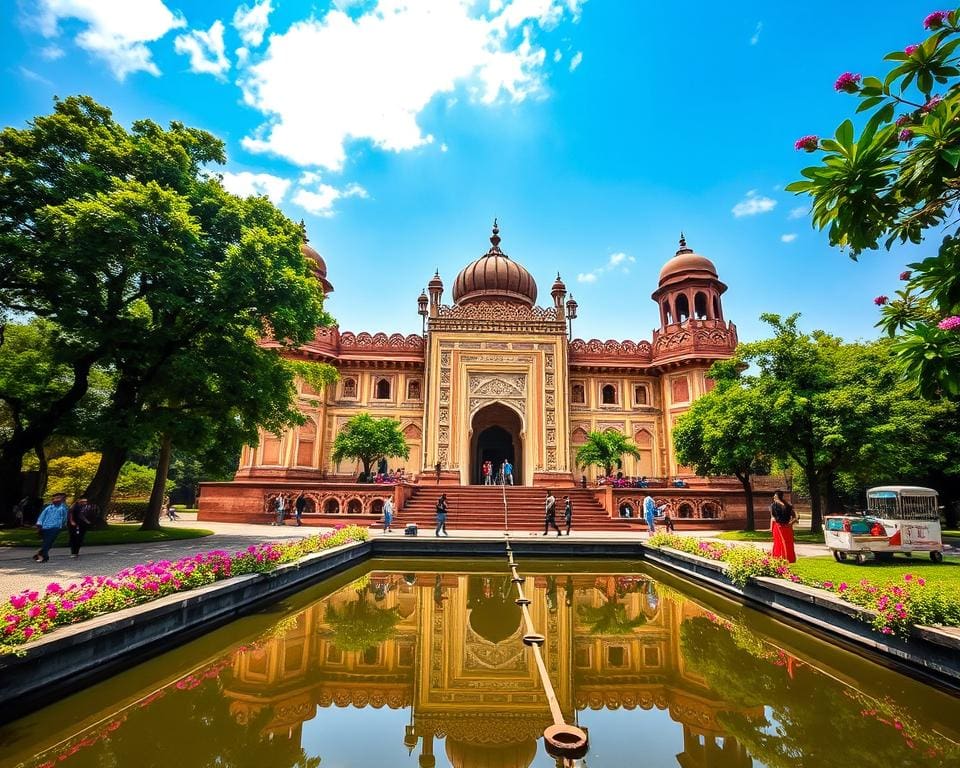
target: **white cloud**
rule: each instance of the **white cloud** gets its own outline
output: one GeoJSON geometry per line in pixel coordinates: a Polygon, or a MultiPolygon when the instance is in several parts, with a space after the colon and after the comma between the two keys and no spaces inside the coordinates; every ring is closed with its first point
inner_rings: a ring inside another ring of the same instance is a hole
{"type": "Polygon", "coordinates": [[[137,3],[126,0],[39,0],[33,19],[45,37],[53,38],[59,35],[59,21],[73,18],[84,24],[84,29],[77,34],[75,41],[78,46],[105,60],[117,78],[122,81],[129,73],[145,71],[156,76],[160,73],[146,44],[157,40],[173,29],[185,26],[186,22],[183,17],[170,11],[162,0],[141,0],[137,3]]]}
{"type": "Polygon", "coordinates": [[[555,63],[559,63],[562,59],[563,55],[560,49],[556,49],[553,55],[553,60],[555,63]]]}
{"type": "Polygon", "coordinates": [[[221,172],[224,188],[234,194],[244,197],[255,195],[266,195],[274,204],[279,204],[284,198],[292,183],[291,180],[265,173],[254,173],[246,171],[236,173],[228,172],[221,172]]]}
{"type": "Polygon", "coordinates": [[[210,74],[220,79],[224,79],[224,75],[230,69],[230,63],[225,54],[224,36],[224,25],[220,20],[216,20],[208,31],[198,30],[192,30],[175,38],[174,46],[177,53],[188,55],[190,59],[190,68],[192,72],[210,74]]]}
{"type": "Polygon", "coordinates": [[[732,210],[733,215],[738,218],[748,216],[769,212],[773,210],[777,202],[771,198],[756,194],[756,190],[749,190],[745,198],[734,206],[732,210]]]}
{"type": "Polygon", "coordinates": [[[441,143],[441,144],[439,148],[442,153],[444,153],[448,152],[449,146],[445,143],[441,143]]]}
{"type": "Polygon", "coordinates": [[[42,58],[48,61],[54,61],[62,58],[65,54],[64,49],[54,43],[49,45],[45,46],[39,51],[42,58]]]}
{"type": "Polygon", "coordinates": [[[582,61],[583,57],[583,53],[579,50],[572,58],[569,65],[569,71],[572,72],[576,70],[579,66],[582,61]]]}
{"type": "Polygon", "coordinates": [[[352,197],[367,198],[369,196],[366,190],[358,184],[352,183],[341,189],[322,182],[319,174],[312,172],[304,172],[298,181],[298,188],[292,198],[292,202],[313,214],[326,217],[334,215],[333,207],[337,200],[352,197]]]}
{"type": "Polygon", "coordinates": [[[452,94],[460,87],[482,105],[505,99],[518,102],[543,91],[543,66],[547,52],[533,41],[536,31],[578,15],[581,0],[515,0],[483,15],[472,15],[471,5],[460,0],[376,0],[348,13],[333,8],[323,16],[294,23],[285,33],[271,35],[266,53],[250,65],[240,83],[246,103],[268,116],[266,122],[241,142],[248,151],[276,154],[299,165],[339,170],[345,161],[347,141],[365,140],[382,149],[403,152],[429,142],[418,123],[418,115],[439,94],[452,94]],[[304,83],[310,83],[309,95],[304,90],[304,83]]]}
{"type": "Polygon", "coordinates": [[[808,213],[810,212],[808,206],[799,206],[791,209],[788,214],[788,219],[792,220],[801,219],[807,216],[808,213]]]}
{"type": "Polygon", "coordinates": [[[597,278],[597,274],[594,272],[589,272],[587,273],[579,273],[576,278],[578,283],[592,283],[596,282],[597,278]]]}
{"type": "Polygon", "coordinates": [[[797,239],[798,234],[794,233],[789,233],[781,235],[780,240],[784,243],[790,243],[797,239]]]}
{"type": "Polygon", "coordinates": [[[618,270],[624,274],[630,273],[629,266],[636,262],[636,258],[623,252],[614,252],[609,255],[605,264],[590,271],[585,273],[579,273],[576,278],[579,283],[594,283],[605,273],[618,270]]]}
{"type": "Polygon", "coordinates": [[[257,47],[262,43],[264,34],[269,24],[269,16],[272,11],[272,0],[264,0],[251,6],[242,5],[238,7],[233,17],[233,24],[245,45],[251,47],[257,47]]]}
{"type": "Polygon", "coordinates": [[[763,27],[762,21],[758,21],[756,25],[754,33],[750,39],[750,45],[756,45],[758,44],[763,27]]]}
{"type": "Polygon", "coordinates": [[[20,65],[19,70],[24,78],[32,81],[41,83],[49,87],[53,87],[53,83],[48,79],[36,72],[20,65]]]}

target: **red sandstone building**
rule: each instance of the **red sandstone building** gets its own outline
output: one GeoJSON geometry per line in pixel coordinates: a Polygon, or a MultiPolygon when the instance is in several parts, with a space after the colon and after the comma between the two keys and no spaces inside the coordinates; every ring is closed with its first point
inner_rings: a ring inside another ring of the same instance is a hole
{"type": "MultiPolygon", "coordinates": [[[[502,502],[477,500],[491,489],[464,494],[464,487],[480,484],[483,461],[512,461],[517,489],[511,492],[518,514],[528,504],[541,521],[543,488],[574,489],[586,472],[589,486],[595,486],[594,469],[577,468],[574,456],[591,431],[617,430],[635,440],[641,458],[626,457],[622,470],[626,477],[647,477],[676,520],[732,523],[744,513],[739,485],[698,479],[677,463],[672,444],[673,423],[713,383],[704,375],[715,360],[730,358],[737,344],[736,327],[724,319],[722,297],[726,290],[713,263],[688,247],[682,237],[676,254],[665,262],[652,297],[659,307],[660,323],[650,340],[585,340],[568,338],[578,307],[559,276],[551,286],[549,300],[538,306],[538,286],[529,272],[501,249],[499,231],[495,223],[488,252],[462,269],[452,283],[452,303],[444,303],[444,282],[436,273],[418,299],[418,311],[424,319],[424,335],[351,332],[324,327],[297,354],[336,366],[340,381],[320,393],[301,383],[300,406],[307,422],[280,435],[262,434],[258,445],[244,447],[235,481],[203,485],[200,519],[267,520],[277,492],[307,492],[309,522],[380,514],[384,495],[395,494],[398,507],[414,518],[418,508],[429,517],[437,485],[470,507],[493,506],[502,524],[502,502]],[[407,461],[391,460],[390,470],[403,467],[408,481],[394,488],[355,483],[361,468],[353,463],[335,465],[330,458],[334,437],[350,417],[362,412],[398,420],[411,452],[407,461]],[[686,478],[689,489],[668,487],[676,477],[686,478]]],[[[624,526],[619,514],[627,504],[634,512],[645,491],[576,489],[579,512],[599,513],[614,527],[624,526]]],[[[322,257],[305,245],[326,293],[333,290],[322,257]]]]}

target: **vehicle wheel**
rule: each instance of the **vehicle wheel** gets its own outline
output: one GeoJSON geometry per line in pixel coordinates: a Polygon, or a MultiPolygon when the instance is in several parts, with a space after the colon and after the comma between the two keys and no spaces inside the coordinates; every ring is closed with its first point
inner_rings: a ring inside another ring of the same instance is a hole
{"type": "Polygon", "coordinates": [[[838,550],[834,550],[833,555],[835,559],[838,563],[847,561],[847,557],[846,553],[838,550]]]}
{"type": "Polygon", "coordinates": [[[862,554],[863,553],[858,553],[855,557],[856,565],[862,565],[867,561],[866,555],[862,554]]]}
{"type": "Polygon", "coordinates": [[[888,563],[893,561],[893,553],[885,552],[877,553],[875,555],[876,559],[882,562],[888,563]]]}
{"type": "Polygon", "coordinates": [[[943,560],[943,553],[940,551],[930,551],[930,559],[935,563],[941,563],[943,560]]]}

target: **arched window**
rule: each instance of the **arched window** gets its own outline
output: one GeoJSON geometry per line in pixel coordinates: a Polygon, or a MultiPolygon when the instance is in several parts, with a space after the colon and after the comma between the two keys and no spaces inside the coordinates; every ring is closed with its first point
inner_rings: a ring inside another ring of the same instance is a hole
{"type": "Polygon", "coordinates": [[[412,380],[408,382],[407,389],[407,400],[421,400],[421,386],[419,380],[412,380]]]}
{"type": "Polygon", "coordinates": [[[694,315],[696,319],[701,320],[707,319],[708,310],[707,309],[707,299],[706,294],[699,292],[695,294],[694,303],[694,315]]]}
{"type": "Polygon", "coordinates": [[[668,325],[673,323],[673,317],[669,301],[664,301],[662,306],[665,322],[668,325]]]}
{"type": "Polygon", "coordinates": [[[324,514],[338,514],[340,511],[339,501],[335,498],[329,496],[323,503],[322,507],[324,514]]]}
{"type": "Polygon", "coordinates": [[[635,405],[648,405],[648,397],[647,388],[642,385],[636,385],[634,388],[634,401],[635,405]]]}
{"type": "Polygon", "coordinates": [[[689,319],[690,314],[689,302],[685,294],[680,294],[676,299],[676,306],[677,322],[682,323],[689,319]]]}
{"type": "Polygon", "coordinates": [[[693,507],[690,503],[684,502],[679,505],[677,517],[681,518],[692,518],[695,516],[693,507]]]}
{"type": "Polygon", "coordinates": [[[380,400],[386,400],[390,399],[390,381],[385,378],[380,378],[375,385],[375,389],[374,398],[380,400]]]}
{"type": "Polygon", "coordinates": [[[601,394],[601,400],[602,404],[611,405],[617,404],[617,390],[615,386],[611,384],[607,384],[602,387],[601,394]]]}
{"type": "Polygon", "coordinates": [[[308,420],[299,428],[297,452],[297,466],[313,466],[313,455],[317,432],[315,422],[308,420]]]}
{"type": "Polygon", "coordinates": [[[347,378],[343,380],[342,389],[343,398],[357,398],[357,381],[353,378],[347,378]]]}
{"type": "Polygon", "coordinates": [[[577,404],[581,404],[585,403],[585,387],[581,384],[573,384],[571,390],[571,402],[577,404]]]}
{"type": "Polygon", "coordinates": [[[713,299],[714,319],[722,319],[720,307],[720,300],[718,296],[714,296],[713,299]]]}

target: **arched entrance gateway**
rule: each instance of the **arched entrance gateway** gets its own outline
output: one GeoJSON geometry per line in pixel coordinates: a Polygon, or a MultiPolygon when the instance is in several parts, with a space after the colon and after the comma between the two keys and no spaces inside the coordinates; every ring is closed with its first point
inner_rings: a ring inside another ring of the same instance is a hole
{"type": "Polygon", "coordinates": [[[470,482],[474,484],[483,484],[482,466],[485,461],[491,461],[495,471],[508,459],[513,466],[513,482],[517,485],[522,484],[523,478],[522,455],[522,420],[516,411],[500,403],[493,403],[482,408],[473,416],[471,430],[471,453],[470,482]]]}

